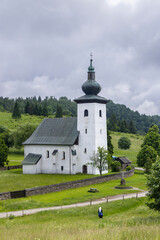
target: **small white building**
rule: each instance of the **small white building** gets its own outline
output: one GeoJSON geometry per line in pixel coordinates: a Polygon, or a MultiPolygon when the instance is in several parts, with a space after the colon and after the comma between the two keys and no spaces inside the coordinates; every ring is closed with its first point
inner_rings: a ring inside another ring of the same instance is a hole
{"type": "Polygon", "coordinates": [[[97,151],[98,146],[103,147],[107,149],[106,108],[107,100],[97,94],[101,91],[101,86],[95,80],[95,72],[92,63],[92,58],[88,70],[88,80],[82,85],[82,89],[85,95],[74,100],[77,104],[77,117],[67,118],[45,118],[35,131],[24,143],[24,161],[22,162],[24,174],[52,173],[65,174],[73,174],[80,173],[99,174],[99,170],[88,164],[91,160],[90,159],[97,151]]]}

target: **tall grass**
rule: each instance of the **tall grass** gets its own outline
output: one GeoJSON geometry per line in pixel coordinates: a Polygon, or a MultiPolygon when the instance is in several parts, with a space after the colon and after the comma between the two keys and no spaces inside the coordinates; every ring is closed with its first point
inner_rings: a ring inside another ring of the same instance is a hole
{"type": "Polygon", "coordinates": [[[16,218],[0,219],[0,226],[1,240],[11,239],[9,240],[19,240],[23,239],[30,240],[34,240],[38,239],[43,240],[63,240],[97,240],[101,239],[122,240],[130,240],[134,239],[143,240],[159,239],[160,235],[160,214],[148,209],[145,205],[146,199],[142,198],[140,199],[131,199],[107,203],[102,205],[104,215],[103,219],[99,219],[97,215],[97,210],[99,206],[90,206],[82,208],[77,208],[62,210],[41,212],[33,215],[16,218]]]}

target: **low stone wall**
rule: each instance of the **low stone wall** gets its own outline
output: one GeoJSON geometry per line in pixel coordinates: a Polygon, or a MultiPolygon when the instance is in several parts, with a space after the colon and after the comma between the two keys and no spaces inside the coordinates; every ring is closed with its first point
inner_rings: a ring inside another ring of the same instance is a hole
{"type": "Polygon", "coordinates": [[[22,168],[22,165],[17,165],[13,166],[1,167],[0,170],[9,170],[22,168]]]}
{"type": "MultiPolygon", "coordinates": [[[[62,191],[63,190],[76,188],[85,186],[92,185],[97,183],[101,183],[113,180],[120,179],[121,179],[122,175],[122,173],[116,173],[118,174],[113,174],[107,175],[100,177],[95,177],[87,179],[80,180],[69,182],[56,184],[52,185],[44,186],[33,188],[25,189],[26,193],[26,196],[38,195],[43,194],[54,192],[62,191]]],[[[129,177],[133,175],[134,173],[134,169],[131,170],[127,172],[124,172],[124,177],[129,177]]]]}
{"type": "Polygon", "coordinates": [[[10,192],[2,192],[4,193],[0,193],[0,200],[2,200],[11,199],[11,195],[10,192]]]}
{"type": "MultiPolygon", "coordinates": [[[[76,188],[85,186],[92,185],[97,183],[101,183],[113,180],[120,179],[121,179],[122,175],[122,173],[115,173],[117,174],[104,175],[106,176],[99,177],[95,177],[87,179],[80,180],[68,182],[56,184],[44,186],[32,188],[24,189],[26,197],[29,196],[44,194],[48,193],[61,191],[63,190],[76,188]]],[[[11,193],[9,192],[5,193],[0,193],[0,200],[9,199],[11,198],[11,193]]],[[[123,173],[125,178],[128,177],[132,176],[134,173],[134,169],[131,170],[123,173]]]]}

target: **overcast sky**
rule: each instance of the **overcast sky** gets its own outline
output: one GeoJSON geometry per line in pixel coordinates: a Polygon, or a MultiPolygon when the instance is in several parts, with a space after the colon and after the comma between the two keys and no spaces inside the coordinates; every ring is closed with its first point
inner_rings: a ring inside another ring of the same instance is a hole
{"type": "Polygon", "coordinates": [[[160,0],[48,0],[0,0],[0,96],[12,98],[21,97],[41,96],[43,98],[46,96],[53,96],[57,98],[63,96],[67,96],[70,100],[84,95],[80,87],[87,79],[87,69],[89,65],[91,51],[93,55],[93,63],[96,73],[96,80],[101,84],[102,88],[100,95],[114,101],[115,103],[124,104],[132,109],[148,115],[160,114],[160,4],[160,0]]]}

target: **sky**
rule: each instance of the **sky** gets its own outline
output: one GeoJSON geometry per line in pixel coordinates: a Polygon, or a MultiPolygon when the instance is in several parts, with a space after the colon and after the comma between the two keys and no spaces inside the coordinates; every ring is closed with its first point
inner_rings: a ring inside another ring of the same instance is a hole
{"type": "Polygon", "coordinates": [[[0,96],[12,98],[40,96],[43,98],[52,96],[57,98],[64,96],[72,100],[83,95],[81,87],[83,83],[87,80],[87,73],[91,52],[93,56],[93,64],[95,68],[96,75],[96,79],[100,84],[102,89],[99,95],[111,100],[116,103],[123,104],[135,111],[139,111],[141,114],[154,115],[160,115],[160,106],[159,102],[160,90],[160,0],[63,0],[0,0],[0,96]]]}

